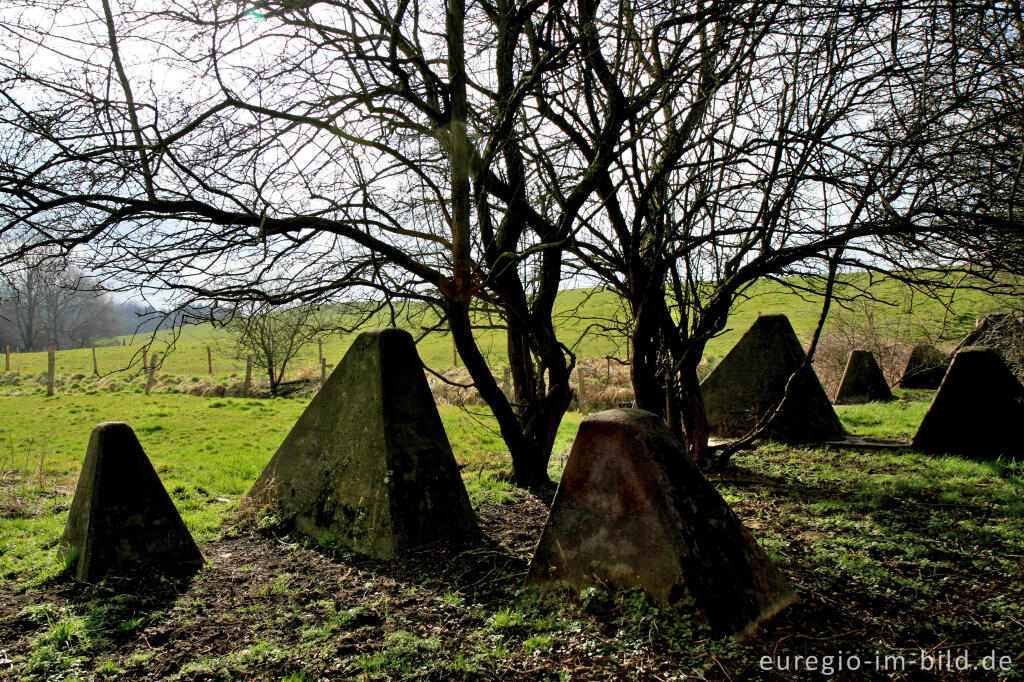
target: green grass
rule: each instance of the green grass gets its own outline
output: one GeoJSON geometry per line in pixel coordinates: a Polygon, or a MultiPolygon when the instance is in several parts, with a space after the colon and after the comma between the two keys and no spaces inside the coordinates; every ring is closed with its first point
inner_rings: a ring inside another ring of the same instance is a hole
{"type": "MultiPolygon", "coordinates": [[[[785,639],[783,648],[829,638],[829,651],[867,645],[889,652],[923,643],[983,641],[1000,651],[1019,652],[1020,556],[1024,555],[1024,468],[1020,463],[982,462],[897,451],[802,449],[768,443],[733,458],[742,475],[713,481],[770,555],[797,583],[806,602],[765,641],[749,644],[713,639],[686,618],[667,617],[635,589],[612,593],[596,586],[575,594],[522,589],[520,576],[509,578],[508,594],[483,606],[476,587],[353,566],[355,591],[306,599],[302,562],[270,571],[252,566],[231,589],[251,590],[233,606],[295,633],[291,644],[263,631],[230,633],[238,642],[231,653],[194,654],[174,670],[177,679],[258,677],[271,669],[296,680],[335,675],[388,679],[420,674],[437,678],[492,677],[509,670],[555,673],[568,661],[615,660],[622,670],[657,668],[657,675],[691,671],[714,680],[722,668],[737,673],[785,639]],[[972,594],[982,588],[981,597],[948,602],[946,596],[972,594]],[[819,604],[838,604],[833,613],[819,604]]],[[[166,394],[149,396],[121,393],[2,397],[5,432],[0,456],[5,512],[0,519],[0,588],[12,594],[37,594],[61,569],[55,551],[90,431],[97,422],[115,419],[130,422],[198,542],[217,539],[236,505],[307,403],[303,400],[216,399],[166,394]]],[[[193,590],[154,610],[130,595],[92,597],[65,605],[42,603],[25,609],[16,620],[33,625],[29,650],[15,664],[32,679],[147,676],[162,656],[145,643],[157,631],[205,623],[215,605],[207,592],[193,590]]],[[[440,411],[474,504],[502,507],[521,496],[496,474],[509,466],[487,411],[441,407],[440,411]]],[[[928,405],[929,392],[902,392],[893,403],[839,408],[844,425],[853,432],[884,437],[907,437],[928,405]]],[[[581,416],[569,414],[556,443],[551,473],[557,475],[581,416]]],[[[333,548],[272,542],[280,553],[317,552],[344,566],[347,557],[333,548]]]]}
{"type": "MultiPolygon", "coordinates": [[[[23,587],[58,573],[63,567],[56,559],[55,550],[93,426],[106,420],[130,423],[191,532],[200,543],[217,536],[221,522],[235,507],[285,437],[309,401],[301,399],[262,400],[227,398],[212,399],[176,394],[140,394],[115,392],[94,394],[38,395],[0,398],[3,416],[0,425],[0,500],[5,505],[0,524],[0,586],[23,587]]],[[[508,459],[493,418],[483,407],[469,411],[441,405],[440,412],[457,461],[464,466],[469,491],[475,499],[497,503],[513,489],[495,475],[509,469],[508,459]]],[[[560,427],[550,471],[557,477],[581,417],[571,412],[560,427]]]]}
{"type": "Polygon", "coordinates": [[[19,615],[22,619],[42,625],[32,642],[32,650],[24,669],[31,679],[58,679],[71,672],[67,679],[75,679],[74,674],[83,673],[86,662],[91,661],[96,675],[120,676],[124,671],[113,661],[103,656],[117,646],[118,640],[124,640],[141,628],[148,618],[136,614],[145,606],[132,594],[115,594],[90,601],[80,610],[48,603],[26,607],[19,615]]]}
{"type": "Polygon", "coordinates": [[[934,391],[896,389],[894,393],[894,400],[887,402],[876,402],[857,405],[838,405],[834,408],[847,432],[860,436],[908,440],[914,436],[931,402],[934,391]]]}
{"type": "Polygon", "coordinates": [[[233,501],[246,491],[304,407],[304,402],[289,400],[264,401],[225,399],[217,401],[170,394],[146,396],[121,393],[104,393],[93,395],[30,396],[2,399],[4,439],[0,451],[0,470],[5,471],[5,497],[27,499],[20,512],[0,521],[0,544],[7,550],[0,554],[0,580],[22,581],[28,576],[45,574],[55,567],[49,550],[59,534],[93,427],[103,421],[125,421],[134,427],[148,455],[192,533],[200,542],[212,537],[233,501]]]}
{"type": "MultiPolygon", "coordinates": [[[[739,466],[755,467],[771,478],[780,517],[811,515],[812,524],[806,519],[777,534],[769,533],[759,540],[784,563],[794,540],[805,533],[814,549],[809,561],[837,580],[851,579],[881,590],[911,588],[926,598],[941,599],[941,585],[893,569],[893,560],[904,568],[907,561],[916,562],[929,573],[956,573],[948,555],[937,559],[937,549],[956,542],[995,552],[1009,548],[1024,549],[1024,504],[1019,496],[1024,483],[1022,463],[972,461],[954,457],[933,457],[906,451],[865,452],[841,451],[826,458],[780,446],[764,446],[755,454],[738,457],[739,466]]],[[[1019,572],[1019,565],[1011,556],[985,558],[991,569],[1019,572]]],[[[735,498],[742,508],[751,499],[747,496],[735,498]]],[[[775,520],[764,519],[773,527],[779,526],[775,520]]]]}
{"type": "MultiPolygon", "coordinates": [[[[186,523],[200,543],[216,536],[225,517],[232,511],[308,403],[301,399],[262,400],[227,398],[210,399],[176,394],[142,395],[118,392],[108,393],[4,397],[0,441],[0,471],[5,513],[0,523],[0,583],[24,587],[61,571],[54,549],[63,525],[92,428],[103,421],[125,421],[132,426],[186,523]]],[[[484,408],[439,407],[439,411],[474,503],[509,504],[515,499],[515,490],[500,474],[510,469],[506,451],[492,415],[484,408]]],[[[860,435],[906,439],[912,436],[929,404],[930,392],[906,391],[891,403],[838,407],[837,411],[847,431],[860,435]]],[[[555,481],[559,478],[582,415],[571,411],[564,419],[556,440],[548,472],[555,481]]]]}

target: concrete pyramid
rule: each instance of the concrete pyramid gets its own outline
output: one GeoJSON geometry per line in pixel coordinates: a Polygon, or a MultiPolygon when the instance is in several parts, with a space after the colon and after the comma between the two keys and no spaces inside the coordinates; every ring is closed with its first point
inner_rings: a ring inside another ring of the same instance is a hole
{"type": "Polygon", "coordinates": [[[132,573],[144,571],[170,575],[188,573],[201,568],[204,560],[187,528],[130,426],[124,423],[110,422],[94,427],[59,549],[63,559],[77,554],[74,574],[81,581],[95,582],[109,572],[132,573]]]}
{"type": "Polygon", "coordinates": [[[413,548],[437,542],[456,544],[477,536],[476,520],[410,333],[397,329],[382,329],[361,333],[291,430],[248,494],[256,505],[271,505],[300,533],[319,538],[328,533],[342,543],[362,553],[379,558],[393,558],[413,548]]]}
{"type": "Polygon", "coordinates": [[[940,351],[928,344],[919,344],[913,348],[899,385],[902,389],[928,389],[933,390],[938,388],[944,376],[949,365],[949,359],[940,351]]]}
{"type": "MultiPolygon", "coordinates": [[[[702,382],[701,386],[711,434],[736,438],[748,433],[764,415],[769,414],[782,401],[788,379],[803,363],[806,355],[785,315],[767,315],[759,317],[734,347],[702,382]]],[[[805,367],[794,378],[786,404],[769,424],[764,436],[784,442],[809,442],[841,438],[844,431],[813,369],[805,367]]]]}
{"type": "Polygon", "coordinates": [[[743,633],[796,600],[792,588],[660,419],[650,412],[631,409],[613,409],[589,416],[580,426],[528,572],[527,582],[543,585],[569,586],[576,589],[595,584],[624,588],[639,586],[660,606],[689,615],[721,635],[743,633]]]}
{"type": "Polygon", "coordinates": [[[924,452],[956,454],[979,459],[994,459],[1001,455],[1013,458],[1024,457],[1024,442],[1020,434],[1020,427],[1024,422],[1024,387],[1009,370],[995,351],[987,347],[969,346],[957,352],[912,442],[914,448],[924,452]]]}
{"type": "Polygon", "coordinates": [[[842,379],[834,400],[834,404],[858,404],[879,401],[888,401],[893,399],[891,391],[883,373],[871,352],[866,350],[853,350],[850,354],[842,379]]]}

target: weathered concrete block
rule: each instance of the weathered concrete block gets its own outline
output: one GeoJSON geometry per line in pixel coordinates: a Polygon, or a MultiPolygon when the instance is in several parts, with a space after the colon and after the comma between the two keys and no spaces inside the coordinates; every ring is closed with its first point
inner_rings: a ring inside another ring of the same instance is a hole
{"type": "MultiPolygon", "coordinates": [[[[803,364],[806,355],[787,318],[783,315],[766,315],[759,317],[739,341],[705,379],[701,385],[710,430],[713,434],[729,437],[743,436],[756,426],[760,419],[774,410],[783,398],[789,377],[803,364]]],[[[765,436],[783,442],[810,442],[840,438],[843,434],[843,429],[822,386],[812,368],[806,366],[794,377],[786,404],[769,424],[765,436]]]]}
{"type": "Polygon", "coordinates": [[[850,354],[842,379],[834,400],[834,404],[859,404],[878,401],[888,401],[893,399],[891,391],[883,373],[872,353],[866,350],[853,350],[850,354]]]}
{"type": "Polygon", "coordinates": [[[581,423],[528,573],[528,582],[583,587],[594,583],[623,588],[640,586],[658,605],[689,614],[721,635],[743,632],[792,603],[796,594],[711,484],[696,467],[660,419],[645,410],[617,409],[594,414],[581,423]]]}
{"type": "Polygon", "coordinates": [[[1013,458],[1024,457],[1024,443],[1019,430],[1024,422],[1024,388],[994,350],[986,347],[968,346],[957,352],[912,442],[913,448],[926,452],[956,454],[979,459],[995,459],[1001,455],[1013,458]]]}
{"type": "Polygon", "coordinates": [[[919,344],[913,348],[910,355],[902,377],[899,383],[900,388],[907,389],[928,389],[933,390],[939,387],[950,363],[950,358],[929,344],[919,344]]]}
{"type": "Polygon", "coordinates": [[[459,544],[478,535],[476,521],[449,443],[427,383],[412,337],[401,329],[382,329],[361,333],[299,419],[248,494],[257,504],[272,504],[297,532],[318,538],[331,532],[340,542],[370,556],[389,559],[413,548],[437,542],[459,544]]]}
{"type": "Polygon", "coordinates": [[[110,572],[133,573],[144,571],[167,575],[185,574],[200,569],[204,560],[187,528],[130,426],[124,423],[110,422],[94,427],[58,552],[64,558],[77,553],[75,576],[80,580],[94,582],[110,572]]]}

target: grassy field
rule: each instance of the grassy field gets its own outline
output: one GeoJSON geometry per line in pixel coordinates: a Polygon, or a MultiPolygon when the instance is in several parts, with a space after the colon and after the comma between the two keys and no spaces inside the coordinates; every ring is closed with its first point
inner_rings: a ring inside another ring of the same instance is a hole
{"type": "MultiPolygon", "coordinates": [[[[0,545],[9,550],[0,555],[0,584],[44,579],[56,566],[50,549],[63,524],[93,426],[104,421],[125,421],[132,426],[191,531],[202,541],[215,536],[226,514],[246,492],[309,401],[298,399],[257,400],[229,398],[215,399],[169,394],[140,395],[128,392],[105,392],[97,394],[3,397],[0,438],[0,517],[0,545]]],[[[480,479],[507,468],[504,445],[488,410],[480,408],[439,407],[458,462],[480,479]]],[[[557,476],[581,417],[571,412],[563,422],[552,461],[552,474],[557,476]]]]}
{"type": "MultiPolygon", "coordinates": [[[[760,657],[833,654],[840,651],[905,657],[906,671],[866,676],[918,680],[912,658],[922,651],[967,650],[975,663],[991,650],[1013,662],[1000,678],[1017,680],[1024,672],[1024,505],[1022,464],[921,456],[912,452],[791,448],[768,443],[735,457],[732,467],[713,482],[798,590],[802,601],[747,640],[715,639],[685,619],[661,613],[637,592],[542,593],[521,587],[521,575],[547,511],[543,500],[510,487],[495,474],[508,466],[492,420],[485,412],[440,408],[471,498],[492,545],[455,555],[431,555],[402,562],[376,562],[338,548],[268,534],[236,520],[238,502],[307,403],[299,399],[245,400],[114,392],[2,397],[3,435],[0,470],[0,679],[287,679],[519,679],[761,679],[760,657]],[[55,553],[91,429],[106,419],[130,422],[210,564],[191,581],[126,590],[69,582],[55,553]]],[[[837,408],[846,429],[862,435],[907,438],[928,408],[928,392],[907,392],[891,403],[837,408]]],[[[550,470],[557,479],[581,416],[571,413],[563,424],[550,470]]],[[[779,674],[782,679],[815,678],[819,675],[779,674]]],[[[949,670],[937,678],[964,679],[949,670]]]]}
{"type": "MultiPolygon", "coordinates": [[[[785,657],[849,653],[905,659],[903,670],[875,670],[869,677],[918,680],[926,655],[949,650],[971,656],[975,665],[991,650],[1011,663],[992,679],[1024,679],[1024,464],[923,456],[909,451],[782,447],[771,442],[738,454],[715,485],[796,588],[802,600],[747,640],[716,639],[684,617],[660,612],[638,591],[540,592],[522,587],[522,576],[546,515],[546,500],[508,485],[501,475],[510,464],[493,420],[486,408],[439,408],[488,544],[477,549],[380,563],[348,552],[345,548],[276,534],[240,512],[240,501],[310,398],[263,400],[185,395],[176,391],[207,380],[206,346],[214,350],[214,383],[225,385],[242,370],[220,330],[199,324],[181,329],[169,353],[169,333],[96,349],[103,378],[94,378],[89,350],[60,351],[58,395],[44,396],[45,354],[15,354],[11,373],[0,378],[0,679],[304,680],[335,679],[816,679],[823,675],[779,670],[785,657]],[[197,576],[184,582],[150,581],[130,589],[109,581],[94,585],[72,582],[55,554],[92,427],[101,421],[130,422],[209,563],[197,576]],[[144,344],[165,356],[160,391],[147,396],[137,372],[113,372],[137,362],[144,344]],[[757,663],[770,654],[774,673],[757,663]]],[[[953,338],[970,328],[977,314],[1014,307],[1014,302],[961,291],[949,306],[909,296],[889,280],[871,287],[905,303],[899,310],[875,310],[880,325],[912,338],[916,327],[953,338]]],[[[595,326],[615,315],[616,302],[608,292],[567,291],[560,297],[562,338],[582,357],[622,356],[621,341],[598,333],[595,326]]],[[[931,392],[899,391],[893,403],[836,408],[848,432],[876,438],[910,439],[928,407],[931,392]]],[[[707,350],[712,359],[721,357],[758,314],[784,313],[806,340],[817,319],[820,304],[768,284],[760,285],[737,307],[729,330],[707,350]]],[[[425,363],[441,370],[452,365],[450,338],[435,333],[418,344],[425,363]]],[[[571,411],[562,423],[549,470],[557,481],[581,416],[571,411]]],[[[323,340],[329,363],[339,359],[351,340],[337,335],[323,340]]],[[[501,333],[481,331],[481,345],[500,359],[501,333]]],[[[318,350],[313,344],[292,371],[310,373],[318,350]]],[[[964,671],[946,670],[924,676],[962,680],[964,671]]]]}
{"type": "MultiPolygon", "coordinates": [[[[940,336],[956,341],[973,326],[975,318],[990,312],[1021,307],[1019,299],[995,296],[965,287],[936,293],[931,299],[890,279],[870,278],[866,274],[851,275],[836,293],[848,296],[863,288],[882,300],[900,302],[892,305],[877,304],[871,309],[880,326],[907,338],[940,336]]],[[[202,377],[209,375],[207,348],[212,349],[214,377],[223,378],[244,373],[245,363],[222,329],[198,323],[176,330],[111,340],[117,344],[96,348],[98,368],[103,375],[128,369],[128,373],[140,373],[143,348],[161,354],[161,374],[202,377]]],[[[610,320],[621,318],[616,297],[610,291],[572,290],[560,293],[557,305],[556,321],[561,340],[582,358],[627,357],[624,339],[617,334],[604,332],[610,320]]],[[[710,344],[706,354],[709,360],[721,359],[759,314],[787,314],[801,340],[808,341],[820,315],[821,301],[817,297],[795,293],[772,281],[756,284],[735,307],[727,330],[710,344]]],[[[424,363],[437,371],[449,368],[454,364],[451,336],[433,332],[420,341],[417,348],[424,363]]],[[[92,374],[93,368],[91,349],[58,350],[57,374],[92,374]]],[[[12,354],[11,370],[25,375],[46,372],[46,352],[12,354]]],[[[481,329],[476,335],[483,351],[496,363],[503,364],[505,339],[499,330],[481,329]]],[[[316,343],[307,344],[291,366],[290,375],[317,373],[319,347],[316,343]]],[[[330,366],[337,362],[351,344],[352,335],[325,334],[322,340],[325,356],[330,366]]],[[[833,316],[863,317],[866,311],[856,304],[852,313],[845,313],[836,305],[833,316]]]]}

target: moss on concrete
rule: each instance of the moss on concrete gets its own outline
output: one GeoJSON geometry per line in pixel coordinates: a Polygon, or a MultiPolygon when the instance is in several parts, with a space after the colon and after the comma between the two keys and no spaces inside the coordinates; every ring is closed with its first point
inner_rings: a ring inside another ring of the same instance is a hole
{"type": "Polygon", "coordinates": [[[94,582],[111,572],[128,573],[185,574],[203,566],[203,557],[130,426],[119,422],[98,424],[93,431],[59,548],[59,554],[67,560],[76,556],[74,574],[79,580],[94,582]]]}
{"type": "Polygon", "coordinates": [[[449,443],[429,389],[412,337],[400,329],[382,329],[361,333],[295,425],[248,494],[257,504],[271,504],[300,533],[318,538],[329,532],[340,542],[372,557],[393,558],[412,548],[439,542],[458,544],[477,537],[476,522],[449,443]]]}

